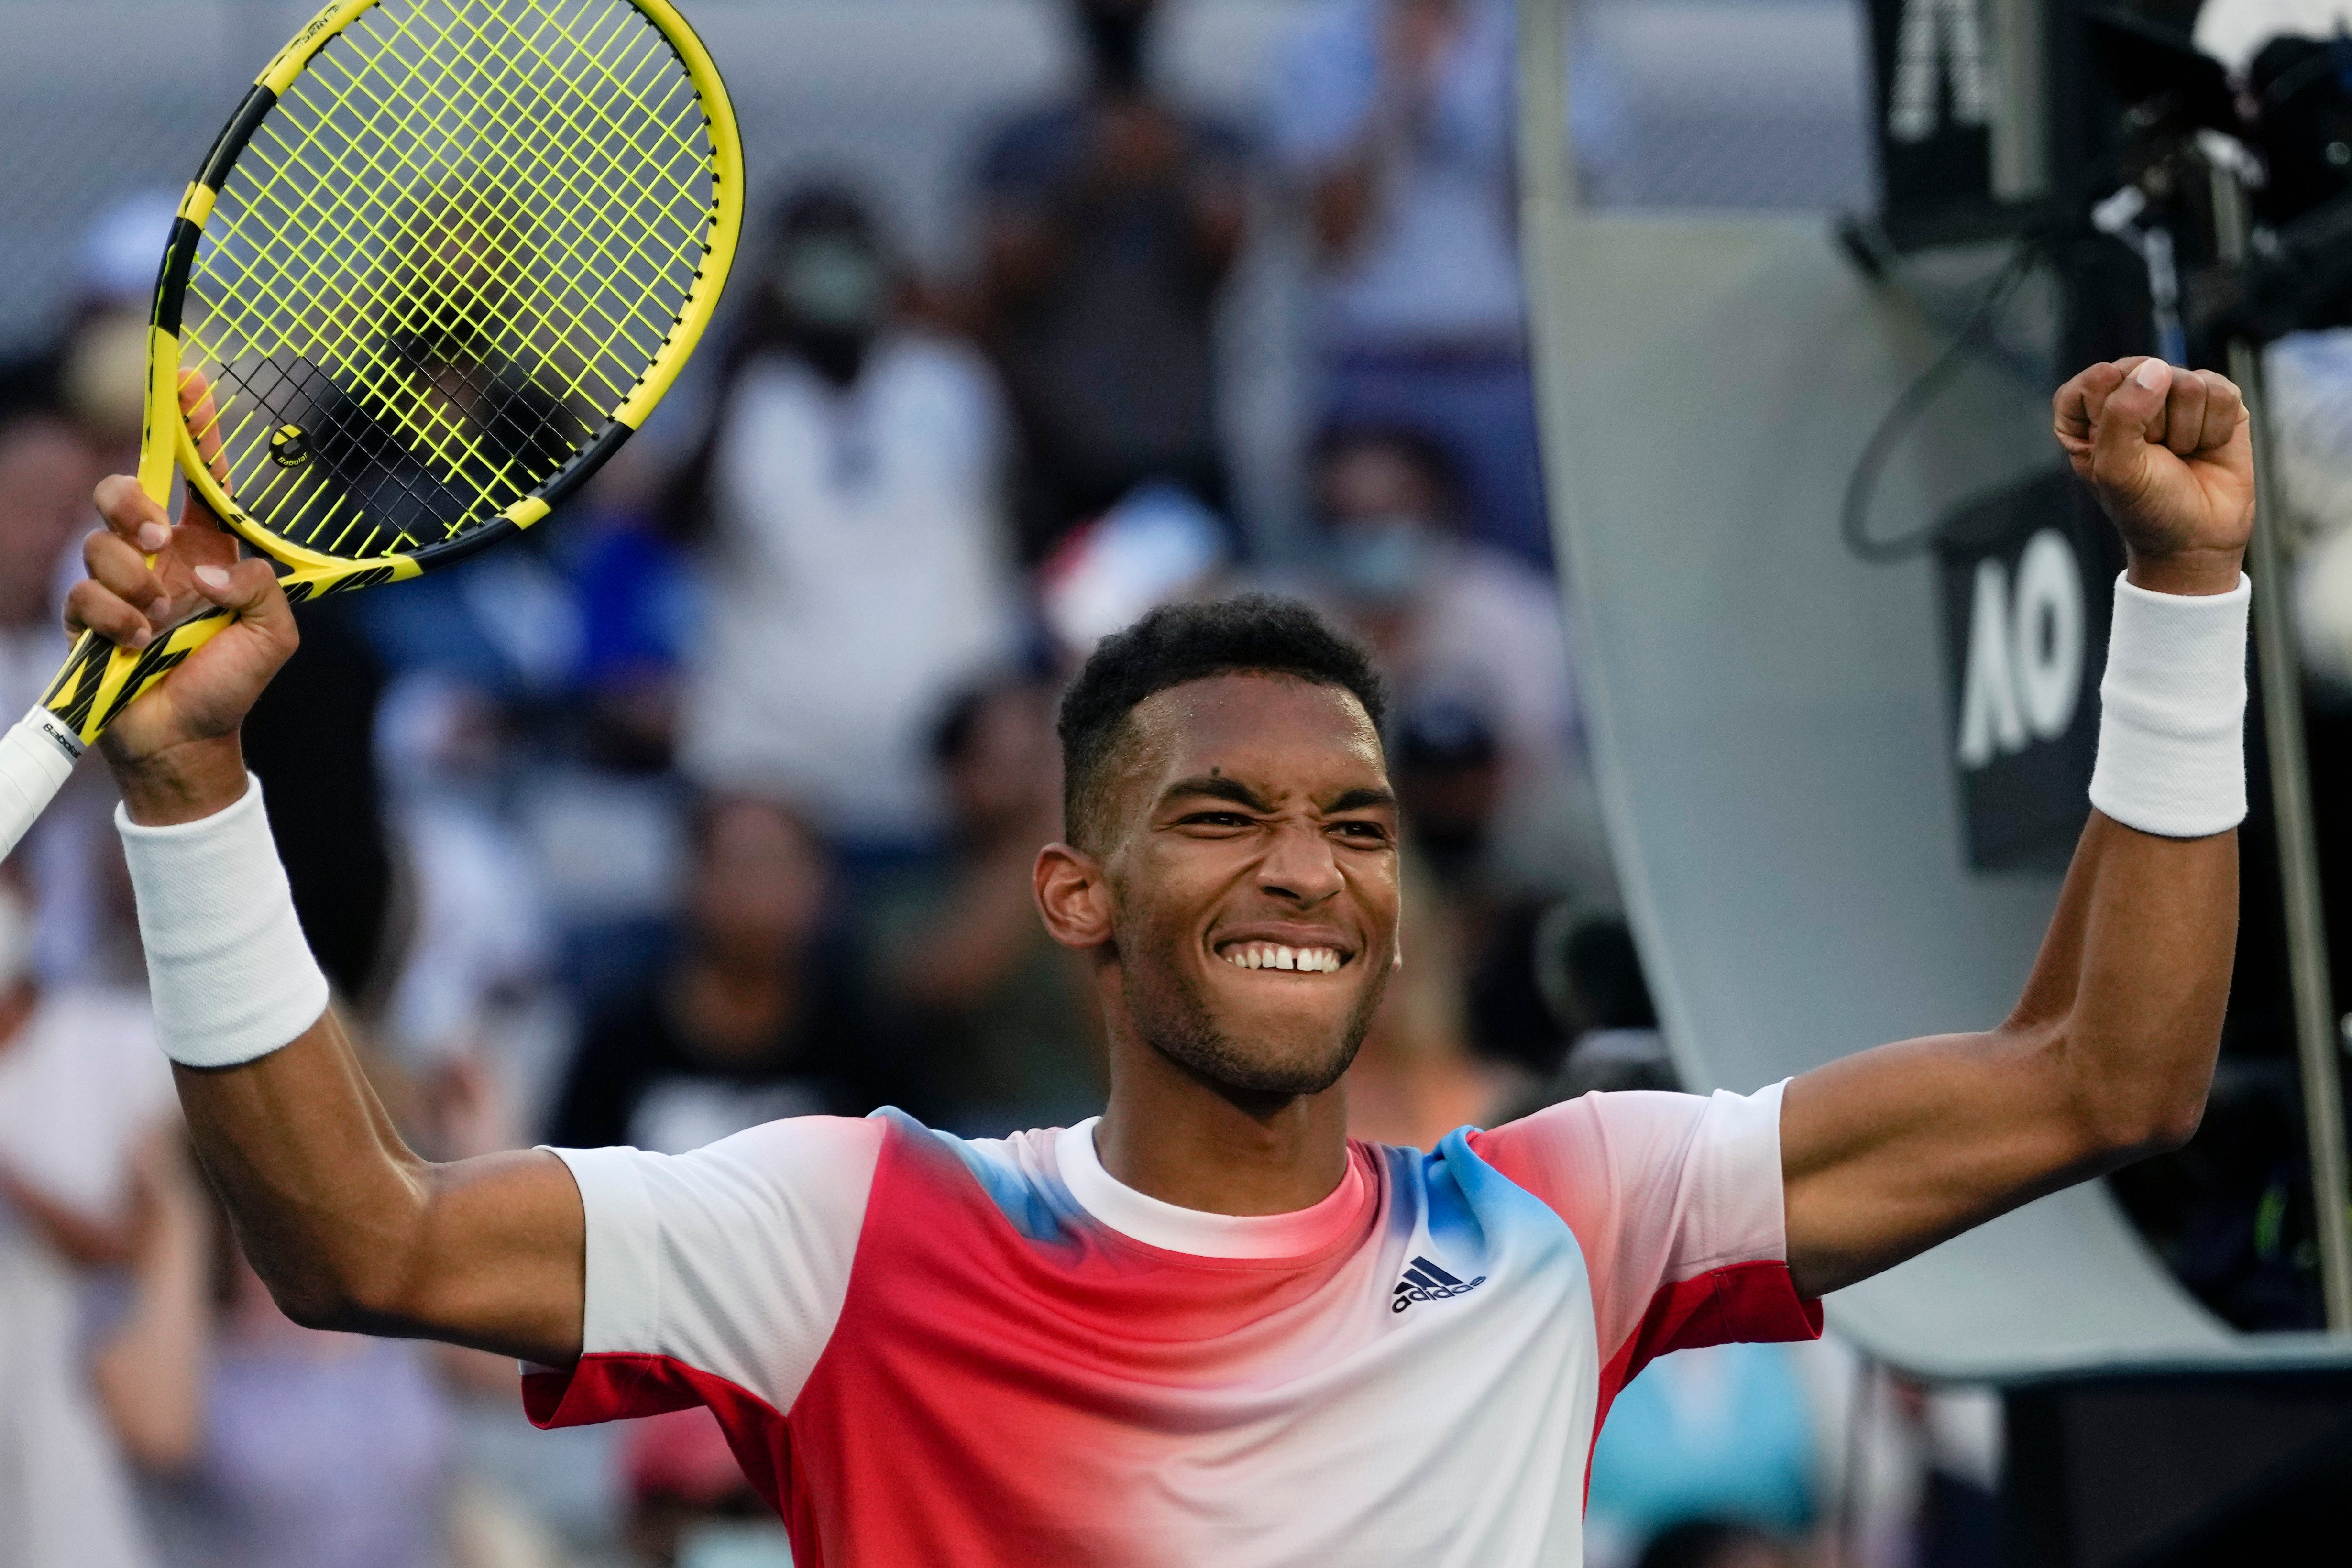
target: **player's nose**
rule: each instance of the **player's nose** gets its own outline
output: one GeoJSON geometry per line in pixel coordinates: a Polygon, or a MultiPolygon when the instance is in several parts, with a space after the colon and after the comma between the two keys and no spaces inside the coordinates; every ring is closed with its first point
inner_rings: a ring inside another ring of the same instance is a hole
{"type": "Polygon", "coordinates": [[[1336,895],[1344,884],[1335,849],[1321,831],[1307,822],[1286,824],[1274,835],[1274,841],[1259,867],[1259,884],[1261,891],[1309,908],[1336,895]]]}

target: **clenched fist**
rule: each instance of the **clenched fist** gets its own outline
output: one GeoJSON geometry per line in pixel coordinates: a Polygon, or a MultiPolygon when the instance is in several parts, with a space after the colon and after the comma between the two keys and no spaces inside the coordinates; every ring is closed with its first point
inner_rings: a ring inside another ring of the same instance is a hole
{"type": "Polygon", "coordinates": [[[2173,368],[2158,359],[2134,357],[2090,367],[2070,380],[2053,398],[2054,432],[2078,476],[2091,486],[2126,545],[2131,582],[2154,591],[2188,594],[2222,593],[2235,589],[2253,523],[2254,497],[2250,422],[2239,388],[2218,373],[2173,368]]]}

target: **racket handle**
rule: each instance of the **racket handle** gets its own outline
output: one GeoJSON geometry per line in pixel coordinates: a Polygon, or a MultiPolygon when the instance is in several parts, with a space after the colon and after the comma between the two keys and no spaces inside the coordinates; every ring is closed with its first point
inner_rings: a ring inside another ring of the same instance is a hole
{"type": "Polygon", "coordinates": [[[120,648],[85,630],[43,702],[0,738],[0,859],[9,853],[58,791],[77,759],[117,716],[233,621],[227,612],[209,607],[169,630],[146,649],[120,648]],[[79,717],[73,723],[47,705],[54,703],[79,717]]]}
{"type": "Polygon", "coordinates": [[[37,706],[0,737],[0,859],[9,854],[62,787],[85,747],[57,716],[37,706]]]}

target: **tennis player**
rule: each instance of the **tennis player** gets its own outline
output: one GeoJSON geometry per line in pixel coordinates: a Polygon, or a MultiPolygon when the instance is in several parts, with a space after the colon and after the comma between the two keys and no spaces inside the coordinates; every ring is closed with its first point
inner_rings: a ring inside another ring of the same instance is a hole
{"type": "Polygon", "coordinates": [[[558,1426],[708,1404],[807,1563],[1574,1563],[1590,1448],[1612,1396],[1649,1358],[1684,1345],[1816,1334],[1821,1297],[2040,1195],[2184,1141],[2198,1123],[2212,1069],[2234,946],[2252,464],[2242,400],[2221,378],[2133,359],[2085,370],[2056,395],[2056,436],[2124,534],[2130,568],[2118,584],[2090,819],[2022,1000],[1996,1028],[1884,1046],[1749,1094],[1591,1094],[1492,1130],[1460,1129],[1429,1153],[1349,1142],[1339,1083],[1401,954],[1397,811],[1382,764],[1380,690],[1361,654],[1296,605],[1257,599],[1164,611],[1101,645],[1064,702],[1067,839],[1038,852],[1035,903],[1055,937],[1090,956],[1113,1053],[1110,1102],[1098,1120],[987,1142],[940,1135],[897,1113],[779,1121],[675,1158],[625,1149],[520,1152],[436,1166],[404,1149],[358,1070],[299,928],[236,729],[297,636],[266,562],[239,563],[198,517],[172,531],[131,479],[110,479],[68,620],[134,643],[198,597],[239,614],[108,733],[160,1029],[203,1156],[264,1280],[301,1323],[445,1340],[519,1355],[532,1418],[558,1426]]]}

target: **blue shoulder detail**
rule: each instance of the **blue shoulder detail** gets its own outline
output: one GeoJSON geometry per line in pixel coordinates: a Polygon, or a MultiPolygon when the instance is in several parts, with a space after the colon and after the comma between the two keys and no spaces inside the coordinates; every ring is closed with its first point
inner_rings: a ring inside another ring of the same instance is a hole
{"type": "Polygon", "coordinates": [[[911,1137],[933,1141],[953,1154],[1016,1231],[1029,1240],[1050,1243],[1067,1239],[1063,1214],[1045,1191],[1009,1155],[1001,1141],[972,1142],[927,1126],[896,1106],[884,1106],[870,1113],[911,1137]]]}
{"type": "Polygon", "coordinates": [[[1412,1157],[1412,1176],[1420,1190],[1431,1241],[1465,1262],[1484,1263],[1497,1247],[1547,1250],[1563,1244],[1572,1250],[1578,1247],[1565,1222],[1550,1207],[1489,1165],[1467,1145],[1468,1126],[1449,1133],[1430,1155],[1398,1150],[1412,1157]]]}

